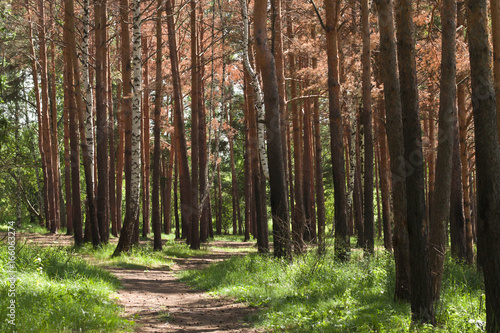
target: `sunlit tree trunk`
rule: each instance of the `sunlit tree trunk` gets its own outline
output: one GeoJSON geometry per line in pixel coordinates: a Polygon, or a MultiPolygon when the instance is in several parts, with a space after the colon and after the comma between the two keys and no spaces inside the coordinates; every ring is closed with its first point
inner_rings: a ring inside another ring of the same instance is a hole
{"type": "Polygon", "coordinates": [[[324,0],[326,18],[325,27],[327,48],[328,66],[328,81],[329,111],[331,146],[334,188],[335,208],[335,256],[341,260],[347,260],[350,249],[350,242],[348,234],[347,222],[345,176],[344,152],[342,139],[343,135],[342,120],[340,106],[340,94],[337,32],[338,24],[338,20],[340,13],[340,2],[337,0],[324,0]]]}
{"type": "MultiPolygon", "coordinates": [[[[456,80],[461,82],[457,86],[457,110],[458,116],[459,138],[460,150],[461,174],[463,197],[463,201],[465,224],[466,246],[466,261],[471,266],[474,262],[474,239],[471,214],[472,212],[470,192],[472,187],[469,183],[469,163],[467,139],[468,127],[468,118],[466,104],[466,83],[462,80],[456,80]]],[[[465,5],[465,1],[457,3],[457,26],[463,26],[465,23],[465,10],[462,9],[465,5]]]]}
{"type": "Polygon", "coordinates": [[[118,255],[122,252],[128,252],[132,244],[135,243],[134,236],[138,222],[139,214],[140,159],[140,97],[141,75],[140,40],[140,6],[139,1],[135,0],[133,17],[134,35],[133,39],[134,59],[134,86],[132,90],[132,74],[130,44],[130,33],[128,24],[129,20],[129,5],[128,0],[121,0],[120,5],[121,27],[121,40],[122,44],[121,53],[122,57],[123,107],[125,138],[125,157],[124,161],[125,171],[125,190],[126,192],[125,215],[119,241],[117,247],[114,252],[114,255],[118,255]]]}
{"type": "MultiPolygon", "coordinates": [[[[89,49],[90,27],[90,0],[83,0],[83,14],[82,21],[83,25],[82,42],[82,79],[83,89],[85,94],[84,98],[85,104],[85,127],[87,143],[90,156],[92,170],[94,170],[94,135],[95,137],[93,122],[93,106],[94,102],[92,86],[90,75],[90,53],[89,49]]],[[[95,183],[95,175],[93,171],[92,176],[92,183],[95,183]]]]}
{"type": "Polygon", "coordinates": [[[43,146],[46,169],[46,181],[45,185],[47,189],[46,218],[46,226],[48,230],[52,230],[52,224],[56,225],[56,190],[54,182],[54,163],[52,153],[52,140],[50,130],[49,101],[48,80],[47,55],[46,31],[45,20],[44,0],[39,0],[38,9],[38,28],[40,76],[41,100],[41,118],[41,131],[40,135],[43,136],[43,146]]]}

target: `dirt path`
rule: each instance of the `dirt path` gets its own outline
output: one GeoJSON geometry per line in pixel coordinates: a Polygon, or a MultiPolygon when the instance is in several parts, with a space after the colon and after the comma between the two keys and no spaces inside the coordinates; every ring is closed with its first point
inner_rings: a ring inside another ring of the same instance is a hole
{"type": "MultiPolygon", "coordinates": [[[[229,299],[214,297],[206,293],[194,290],[177,279],[176,272],[188,269],[199,269],[214,262],[219,261],[234,255],[223,250],[213,250],[208,254],[202,256],[182,259],[175,259],[175,265],[169,270],[154,270],[128,269],[116,267],[103,267],[119,278],[123,287],[117,291],[118,303],[124,306],[124,316],[136,323],[136,332],[259,332],[251,327],[245,320],[257,311],[241,303],[236,303],[229,299]]],[[[35,243],[47,245],[72,245],[71,237],[62,235],[47,235],[25,234],[28,243],[35,243]]],[[[250,250],[253,244],[249,243],[245,244],[234,242],[212,242],[211,246],[234,248],[235,247],[246,247],[250,250]]]]}

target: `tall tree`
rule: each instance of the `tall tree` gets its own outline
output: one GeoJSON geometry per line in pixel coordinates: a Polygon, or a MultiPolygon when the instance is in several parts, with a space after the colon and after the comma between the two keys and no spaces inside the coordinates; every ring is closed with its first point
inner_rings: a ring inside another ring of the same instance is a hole
{"type": "Polygon", "coordinates": [[[325,24],[325,28],[327,47],[329,111],[332,162],[333,172],[335,208],[335,252],[337,257],[341,260],[346,260],[350,249],[350,242],[348,234],[347,221],[346,189],[345,188],[345,173],[344,152],[342,139],[343,135],[342,121],[340,105],[340,94],[338,54],[338,38],[337,34],[338,24],[338,20],[340,13],[340,2],[337,0],[324,0],[326,19],[325,24]]]}
{"type": "MultiPolygon", "coordinates": [[[[114,252],[114,255],[118,255],[122,252],[128,252],[131,244],[137,242],[133,237],[135,233],[138,236],[137,228],[139,220],[139,198],[141,163],[140,135],[141,131],[141,109],[140,105],[141,97],[142,70],[141,51],[141,16],[140,1],[133,0],[133,55],[132,59],[133,77],[133,88],[130,92],[132,99],[132,109],[130,113],[125,112],[125,130],[128,137],[125,138],[125,157],[126,205],[126,211],[122,229],[117,247],[114,252]]],[[[129,69],[130,50],[128,24],[122,24],[122,60],[129,69]]],[[[121,20],[128,20],[128,0],[121,0],[121,20]]],[[[124,87],[124,97],[125,96],[125,85],[124,87]]]]}
{"type": "Polygon", "coordinates": [[[197,9],[195,0],[190,0],[190,7],[191,11],[190,16],[190,31],[191,53],[191,140],[191,170],[192,174],[191,185],[191,210],[190,231],[188,234],[188,242],[192,249],[200,249],[199,228],[199,167],[199,130],[198,126],[200,109],[199,108],[199,99],[203,97],[200,95],[199,62],[197,34],[197,9]]]}
{"type": "Polygon", "coordinates": [[[493,60],[494,82],[494,86],[496,98],[497,120],[497,125],[500,137],[500,71],[500,2],[497,0],[490,0],[491,20],[491,25],[493,48],[493,60]]]}
{"type": "Polygon", "coordinates": [[[407,222],[411,256],[410,257],[411,289],[411,307],[413,320],[428,323],[435,323],[433,306],[432,302],[429,265],[426,253],[427,249],[427,232],[424,221],[426,215],[424,185],[424,166],[423,161],[420,117],[418,101],[417,79],[415,55],[415,37],[413,31],[413,21],[412,0],[399,0],[395,9],[397,30],[397,49],[400,85],[401,91],[402,114],[404,138],[404,152],[406,172],[407,222]]]}
{"type": "Polygon", "coordinates": [[[152,189],[152,211],[151,222],[154,234],[154,250],[162,250],[161,233],[160,200],[160,190],[159,186],[160,178],[160,159],[161,151],[160,142],[161,120],[162,82],[162,8],[163,0],[158,0],[157,4],[156,29],[156,59],[155,96],[154,119],[154,140],[152,189]]]}
{"type": "Polygon", "coordinates": [[[175,158],[178,162],[175,167],[179,172],[181,199],[181,207],[183,230],[184,235],[184,224],[191,219],[192,212],[191,207],[191,182],[187,154],[186,132],[183,117],[183,110],[181,86],[178,57],[176,38],[176,32],[173,15],[173,1],[167,0],[166,6],[168,37],[168,42],[171,64],[174,98],[174,112],[175,138],[174,140],[176,148],[175,158]]]}
{"type": "Polygon", "coordinates": [[[403,130],[401,107],[400,87],[397,66],[396,52],[394,32],[393,5],[391,0],[376,0],[378,16],[380,37],[380,64],[382,81],[384,85],[385,108],[387,117],[386,122],[387,139],[389,148],[393,203],[394,233],[394,248],[396,279],[395,284],[395,298],[399,300],[410,300],[410,263],[409,240],[406,216],[406,187],[404,177],[405,164],[404,155],[403,130]]]}
{"type": "Polygon", "coordinates": [[[142,36],[143,58],[142,62],[144,63],[143,70],[144,70],[143,79],[142,103],[141,140],[141,156],[142,164],[141,162],[142,185],[142,212],[143,224],[142,235],[145,239],[151,231],[150,222],[150,175],[150,123],[149,100],[150,91],[149,86],[149,57],[148,52],[149,42],[147,36],[142,36]]]}
{"type": "Polygon", "coordinates": [[[43,146],[46,169],[45,167],[46,181],[45,185],[48,193],[46,201],[46,226],[50,231],[52,224],[56,224],[56,217],[55,213],[56,205],[55,199],[56,197],[55,193],[56,189],[54,185],[54,180],[52,152],[52,140],[50,130],[49,101],[48,80],[47,44],[46,39],[45,7],[43,0],[39,0],[38,5],[38,23],[39,53],[40,75],[41,101],[41,134],[43,137],[43,146]]]}
{"type": "Polygon", "coordinates": [[[454,132],[457,123],[456,102],[456,61],[455,57],[456,47],[456,0],[443,0],[441,9],[442,31],[442,44],[439,122],[438,137],[440,138],[437,149],[435,190],[432,197],[429,230],[429,247],[430,267],[432,274],[432,295],[434,302],[439,299],[441,284],[444,268],[444,262],[446,250],[446,238],[447,224],[450,212],[451,180],[453,162],[454,132]]]}
{"type": "MultiPolygon", "coordinates": [[[[92,179],[94,170],[92,168],[85,132],[85,128],[84,107],[82,99],[82,93],[80,77],[80,66],[77,55],[74,9],[74,4],[72,0],[66,0],[65,5],[67,6],[66,10],[69,14],[67,15],[68,23],[68,30],[69,50],[72,67],[73,76],[69,83],[74,82],[75,96],[76,101],[69,109],[74,110],[78,118],[78,122],[74,121],[73,126],[77,124],[79,128],[80,142],[83,160],[88,208],[88,218],[92,234],[92,241],[94,248],[100,245],[95,204],[94,189],[92,179]]],[[[77,198],[81,194],[75,190],[80,187],[76,186],[77,178],[79,180],[79,173],[76,173],[76,169],[72,170],[73,184],[73,205],[76,206],[78,202],[77,198]]],[[[81,233],[81,226],[78,224],[78,233],[81,233]]],[[[75,239],[76,241],[77,226],[75,224],[75,239]]],[[[76,133],[76,128],[72,127],[70,131],[74,130],[76,133]]],[[[78,164],[78,160],[71,160],[73,161],[78,164]]],[[[72,101],[71,96],[69,101],[72,101]]]]}
{"type": "Polygon", "coordinates": [[[106,25],[107,21],[106,8],[106,0],[94,1],[95,25],[96,60],[95,64],[96,88],[96,125],[97,157],[97,191],[96,195],[97,207],[97,217],[98,221],[100,238],[103,243],[108,243],[109,234],[106,227],[109,223],[107,212],[109,204],[109,187],[108,164],[108,149],[107,94],[107,42],[106,25]]]}
{"type": "MultiPolygon", "coordinates": [[[[267,167],[265,156],[262,152],[264,147],[261,146],[258,137],[257,120],[255,115],[263,113],[264,103],[258,77],[252,65],[251,53],[249,42],[249,21],[246,1],[240,0],[241,9],[243,21],[243,44],[244,62],[245,70],[249,78],[249,84],[253,87],[247,93],[249,105],[248,111],[250,153],[250,160],[252,180],[252,187],[253,197],[255,204],[255,223],[253,223],[254,230],[253,234],[257,239],[258,248],[259,252],[264,253],[269,251],[267,219],[265,218],[266,200],[265,189],[262,185],[265,181],[262,170],[267,167]],[[259,151],[261,159],[259,168],[259,151]]],[[[282,238],[281,241],[285,242],[284,246],[278,249],[278,256],[286,256],[289,252],[289,244],[286,244],[288,238],[282,238]]]]}
{"type": "Polygon", "coordinates": [[[286,178],[285,165],[283,158],[281,135],[281,129],[278,87],[277,82],[275,61],[268,44],[267,29],[267,2],[264,0],[256,0],[254,8],[254,34],[256,49],[256,62],[261,71],[263,84],[265,111],[265,122],[268,141],[267,150],[269,165],[269,177],[271,196],[271,208],[273,223],[274,249],[274,255],[277,257],[289,257],[289,225],[288,202],[285,176],[286,178]]]}
{"type": "Polygon", "coordinates": [[[373,199],[373,143],[372,122],[371,99],[371,67],[370,36],[369,13],[369,5],[368,0],[361,0],[361,23],[362,25],[361,32],[363,44],[362,59],[363,72],[362,77],[362,88],[363,110],[362,116],[364,131],[364,139],[365,143],[364,156],[364,231],[365,242],[364,247],[370,253],[374,253],[374,222],[373,199]]]}
{"type": "Polygon", "coordinates": [[[483,270],[485,287],[486,303],[486,331],[491,333],[500,331],[500,242],[497,241],[500,237],[500,152],[498,130],[496,123],[496,105],[491,68],[491,52],[488,39],[487,5],[486,0],[467,0],[468,40],[471,71],[472,100],[476,149],[476,157],[478,205],[477,228],[477,241],[478,261],[483,270]]]}

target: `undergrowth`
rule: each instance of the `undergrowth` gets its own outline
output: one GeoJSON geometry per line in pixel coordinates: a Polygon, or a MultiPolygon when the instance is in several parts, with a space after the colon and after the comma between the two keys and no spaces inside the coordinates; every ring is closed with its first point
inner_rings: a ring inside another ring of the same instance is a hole
{"type": "Polygon", "coordinates": [[[295,258],[292,264],[264,256],[252,255],[241,257],[234,257],[226,261],[215,264],[201,271],[190,271],[181,273],[182,280],[193,286],[221,295],[230,296],[260,309],[255,319],[257,325],[276,332],[483,332],[485,316],[482,279],[477,270],[458,264],[449,258],[446,262],[442,298],[436,307],[437,317],[439,323],[438,327],[422,326],[415,327],[411,325],[409,304],[394,301],[394,285],[395,281],[394,260],[391,254],[379,251],[372,257],[364,258],[362,252],[353,251],[350,261],[345,263],[336,262],[331,253],[324,256],[319,256],[312,252],[295,258]]]}
{"type": "Polygon", "coordinates": [[[116,277],[100,268],[91,265],[64,248],[44,248],[29,246],[22,246],[17,248],[15,258],[17,277],[15,285],[15,328],[6,321],[9,303],[11,299],[8,294],[11,285],[9,281],[8,264],[9,259],[7,246],[1,244],[0,249],[0,332],[16,331],[21,332],[107,332],[128,331],[132,329],[133,323],[120,317],[121,309],[112,298],[113,292],[117,290],[119,283],[116,277]]]}

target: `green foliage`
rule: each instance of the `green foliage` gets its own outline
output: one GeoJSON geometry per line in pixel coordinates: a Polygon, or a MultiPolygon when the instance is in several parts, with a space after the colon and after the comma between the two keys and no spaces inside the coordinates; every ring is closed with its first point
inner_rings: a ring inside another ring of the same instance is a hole
{"type": "MultiPolygon", "coordinates": [[[[25,246],[17,249],[16,256],[17,277],[16,288],[16,326],[19,332],[72,332],[76,331],[93,332],[112,332],[130,330],[132,323],[120,317],[121,309],[112,298],[112,293],[120,286],[117,278],[102,269],[89,264],[66,249],[60,248],[42,248],[25,246]]],[[[8,259],[7,247],[3,245],[0,249],[0,297],[0,332],[11,332],[12,326],[5,321],[9,301],[8,292],[10,284],[6,270],[8,259]]]]}
{"type": "Polygon", "coordinates": [[[372,258],[364,258],[361,251],[353,251],[350,262],[344,263],[335,262],[332,252],[323,257],[312,252],[297,258],[290,264],[264,256],[254,255],[234,258],[214,265],[202,271],[190,271],[182,274],[182,279],[192,285],[218,294],[227,295],[262,309],[256,319],[258,324],[272,331],[301,332],[480,332],[485,319],[484,304],[481,300],[482,286],[480,274],[473,270],[448,260],[446,266],[443,299],[438,309],[439,326],[435,328],[425,326],[411,327],[410,322],[410,309],[408,304],[395,302],[393,298],[394,288],[394,261],[390,253],[378,252],[372,258]]]}

